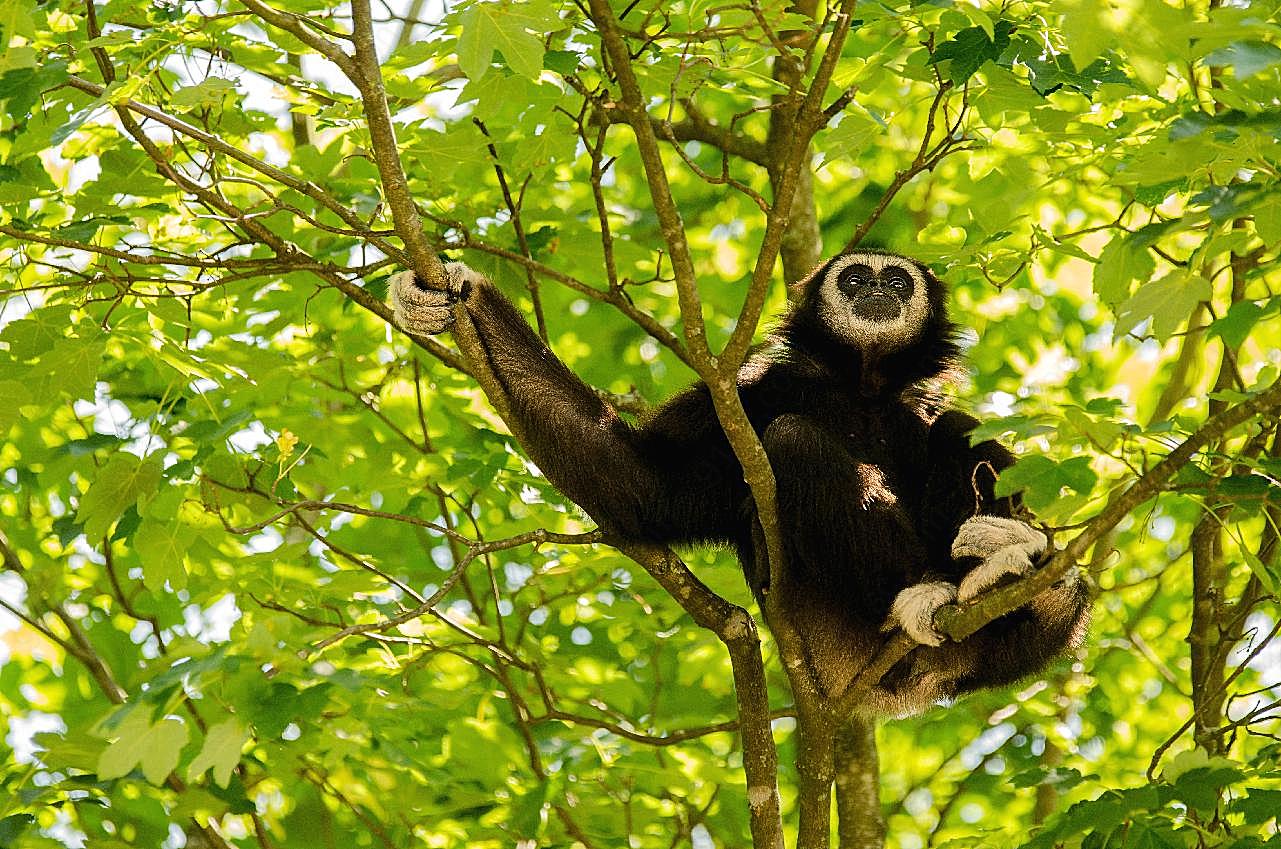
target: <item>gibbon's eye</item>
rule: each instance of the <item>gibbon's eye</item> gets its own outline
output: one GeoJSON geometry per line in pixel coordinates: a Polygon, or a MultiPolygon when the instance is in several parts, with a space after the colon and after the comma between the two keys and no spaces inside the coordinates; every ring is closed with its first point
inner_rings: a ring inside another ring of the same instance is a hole
{"type": "Polygon", "coordinates": [[[848,292],[854,289],[869,285],[873,280],[874,276],[872,269],[864,264],[853,264],[843,269],[838,276],[837,283],[838,287],[848,292]]]}
{"type": "Polygon", "coordinates": [[[889,286],[895,291],[901,293],[905,293],[910,292],[913,287],[913,281],[908,273],[900,269],[891,268],[883,272],[881,276],[882,281],[889,286]]]}

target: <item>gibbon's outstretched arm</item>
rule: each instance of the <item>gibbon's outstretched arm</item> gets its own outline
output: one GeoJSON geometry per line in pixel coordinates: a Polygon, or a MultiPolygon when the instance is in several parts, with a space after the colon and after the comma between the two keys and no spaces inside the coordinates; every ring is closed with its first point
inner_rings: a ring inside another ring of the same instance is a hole
{"type": "Polygon", "coordinates": [[[389,286],[396,322],[410,332],[426,335],[445,331],[452,321],[452,302],[462,301],[475,325],[490,365],[525,436],[525,449],[551,482],[608,531],[633,539],[670,543],[728,539],[733,530],[737,493],[744,489],[738,467],[716,419],[706,387],[695,386],[676,396],[640,427],[633,427],[560,361],[537,336],[507,298],[483,276],[459,262],[446,265],[448,293],[420,288],[412,272],[394,274],[389,286]]]}

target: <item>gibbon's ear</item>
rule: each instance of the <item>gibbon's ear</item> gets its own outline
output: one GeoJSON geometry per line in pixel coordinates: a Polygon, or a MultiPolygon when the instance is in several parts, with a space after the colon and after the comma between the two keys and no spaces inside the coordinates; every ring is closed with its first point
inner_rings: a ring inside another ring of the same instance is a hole
{"type": "Polygon", "coordinates": [[[787,284],[786,289],[788,301],[794,304],[801,303],[806,299],[806,295],[812,291],[817,281],[822,279],[828,268],[835,259],[839,258],[839,256],[827,259],[813,269],[805,276],[797,281],[787,284]]]}

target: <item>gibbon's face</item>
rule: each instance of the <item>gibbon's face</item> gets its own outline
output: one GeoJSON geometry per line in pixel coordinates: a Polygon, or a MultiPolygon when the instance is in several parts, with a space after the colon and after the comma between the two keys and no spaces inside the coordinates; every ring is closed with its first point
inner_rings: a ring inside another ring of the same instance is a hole
{"type": "Polygon", "coordinates": [[[833,334],[849,344],[864,348],[892,351],[908,346],[917,339],[931,312],[926,276],[914,262],[898,256],[866,253],[840,256],[830,262],[819,284],[816,301],[818,315],[833,334]]]}

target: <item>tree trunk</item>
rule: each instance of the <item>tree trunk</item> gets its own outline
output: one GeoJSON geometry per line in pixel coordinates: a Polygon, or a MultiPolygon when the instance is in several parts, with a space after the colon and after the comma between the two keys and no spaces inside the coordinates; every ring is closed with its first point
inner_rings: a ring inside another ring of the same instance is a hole
{"type": "Polygon", "coordinates": [[[804,705],[798,704],[797,730],[798,818],[797,849],[829,849],[831,838],[831,818],[832,788],[834,776],[834,728],[825,711],[807,710],[804,705]]]}
{"type": "MultiPolygon", "coordinates": [[[[800,779],[800,825],[798,849],[830,846],[831,789],[835,779],[837,793],[838,832],[842,849],[882,849],[886,832],[880,803],[878,763],[874,719],[853,718],[835,732],[824,710],[817,710],[823,719],[797,720],[801,743],[797,750],[797,768],[800,779]]],[[[780,248],[784,279],[789,286],[805,277],[825,258],[814,194],[814,175],[807,147],[780,248]]],[[[771,186],[775,191],[783,171],[790,163],[781,159],[789,147],[788,142],[795,130],[796,104],[783,96],[776,98],[769,126],[766,150],[771,186]]],[[[789,89],[799,82],[805,71],[793,56],[780,56],[774,61],[773,76],[789,89]]],[[[813,0],[804,0],[796,5],[798,11],[813,16],[817,5],[813,0]]],[[[784,42],[814,38],[814,32],[783,33],[784,42]]],[[[802,717],[811,713],[801,708],[802,717]]]]}
{"type": "Polygon", "coordinates": [[[835,750],[835,778],[839,844],[840,849],[882,849],[885,840],[886,828],[880,800],[879,765],[876,741],[876,725],[874,720],[855,715],[837,731],[835,750]]]}

